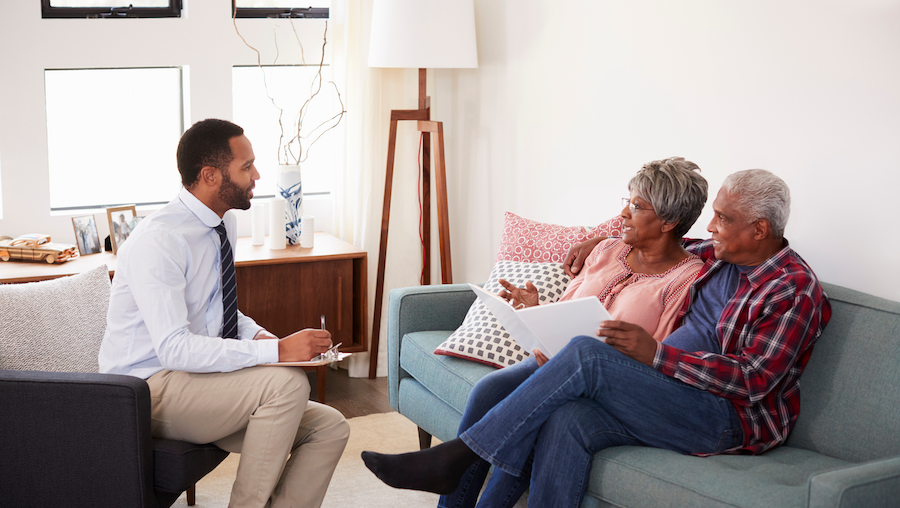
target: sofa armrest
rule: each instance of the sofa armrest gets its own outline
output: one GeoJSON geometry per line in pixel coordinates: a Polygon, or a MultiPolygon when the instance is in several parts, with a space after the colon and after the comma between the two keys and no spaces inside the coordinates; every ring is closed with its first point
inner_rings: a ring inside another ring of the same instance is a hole
{"type": "Polygon", "coordinates": [[[873,508],[895,506],[900,496],[900,456],[887,459],[865,463],[850,467],[826,472],[812,476],[809,482],[809,508],[873,508]]]}
{"type": "Polygon", "coordinates": [[[418,331],[437,330],[454,330],[461,325],[476,296],[466,283],[443,285],[419,286],[393,289],[390,293],[389,298],[387,335],[388,347],[388,377],[389,401],[392,408],[399,411],[399,380],[409,375],[400,368],[401,341],[406,334],[418,331]]]}
{"type": "Polygon", "coordinates": [[[66,506],[74,503],[85,506],[157,506],[153,495],[153,453],[150,429],[150,390],[144,380],[131,376],[98,374],[0,370],[0,451],[0,490],[3,494],[3,504],[11,506],[66,506]]]}

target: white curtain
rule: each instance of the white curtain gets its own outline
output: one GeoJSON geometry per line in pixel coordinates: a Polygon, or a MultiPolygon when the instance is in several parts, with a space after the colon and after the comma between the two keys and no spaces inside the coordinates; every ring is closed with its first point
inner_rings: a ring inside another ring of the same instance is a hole
{"type": "MultiPolygon", "coordinates": [[[[366,336],[371,335],[371,329],[379,233],[377,223],[380,216],[380,199],[374,198],[383,187],[384,171],[380,166],[381,117],[378,106],[380,102],[380,70],[367,67],[369,29],[371,17],[371,0],[337,0],[332,5],[330,17],[333,24],[333,70],[335,82],[343,85],[345,107],[347,111],[342,150],[337,161],[334,200],[334,218],[333,231],[336,236],[363,249],[368,252],[368,303],[366,336]]],[[[341,366],[349,368],[350,377],[366,377],[369,371],[369,353],[357,353],[341,366]]],[[[386,361],[383,353],[378,363],[379,375],[386,375],[386,361]]],[[[379,349],[386,351],[383,345],[379,349]]]]}
{"type": "MultiPolygon", "coordinates": [[[[330,28],[333,32],[333,50],[334,80],[342,87],[347,111],[342,152],[337,165],[334,201],[335,205],[333,231],[336,236],[368,252],[368,317],[366,335],[371,340],[382,213],[388,136],[391,109],[416,109],[417,69],[370,69],[367,64],[372,0],[336,0],[332,5],[330,28]]],[[[386,331],[389,292],[392,288],[418,285],[422,268],[419,238],[418,165],[418,133],[413,122],[405,122],[399,127],[392,193],[392,209],[378,352],[377,373],[379,377],[387,375],[386,331]]],[[[340,366],[349,369],[350,377],[367,377],[371,352],[355,354],[340,366]]]]}

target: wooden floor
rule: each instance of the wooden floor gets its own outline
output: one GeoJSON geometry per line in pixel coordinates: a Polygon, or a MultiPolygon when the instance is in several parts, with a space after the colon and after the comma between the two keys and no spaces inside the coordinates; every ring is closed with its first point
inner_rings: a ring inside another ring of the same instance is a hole
{"type": "Polygon", "coordinates": [[[374,379],[362,378],[350,378],[346,369],[333,370],[328,368],[326,386],[326,399],[325,403],[339,410],[346,418],[350,418],[377,413],[384,413],[393,411],[388,402],[387,377],[382,377],[374,379]]]}

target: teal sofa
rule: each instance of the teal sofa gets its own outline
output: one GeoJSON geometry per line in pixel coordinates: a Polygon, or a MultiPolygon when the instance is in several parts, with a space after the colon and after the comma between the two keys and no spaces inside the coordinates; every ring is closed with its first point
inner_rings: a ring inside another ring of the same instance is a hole
{"type": "MultiPolygon", "coordinates": [[[[801,415],[786,444],[759,456],[729,455],[701,458],[645,447],[614,447],[595,454],[584,507],[752,507],[756,508],[829,507],[900,507],[900,304],[834,285],[823,284],[833,305],[833,315],[801,379],[801,415]]],[[[431,352],[461,324],[475,296],[466,284],[402,288],[391,291],[388,312],[389,397],[391,406],[419,426],[421,445],[427,446],[432,435],[444,441],[454,438],[471,386],[494,368],[453,357],[435,355],[431,352]]]]}

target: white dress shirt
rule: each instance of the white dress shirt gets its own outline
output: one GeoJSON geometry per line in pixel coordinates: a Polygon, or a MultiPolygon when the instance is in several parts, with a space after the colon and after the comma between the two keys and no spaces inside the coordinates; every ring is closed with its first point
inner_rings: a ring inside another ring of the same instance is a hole
{"type": "MultiPolygon", "coordinates": [[[[232,371],[251,366],[278,361],[278,340],[251,340],[263,328],[238,311],[238,340],[220,338],[223,316],[219,236],[213,228],[223,220],[189,192],[183,188],[178,197],[140,222],[118,251],[116,268],[111,291],[106,331],[99,353],[100,372],[131,375],[145,379],[164,369],[199,373],[232,371]]],[[[231,213],[226,213],[224,219],[230,243],[234,246],[236,220],[231,213]]]]}

